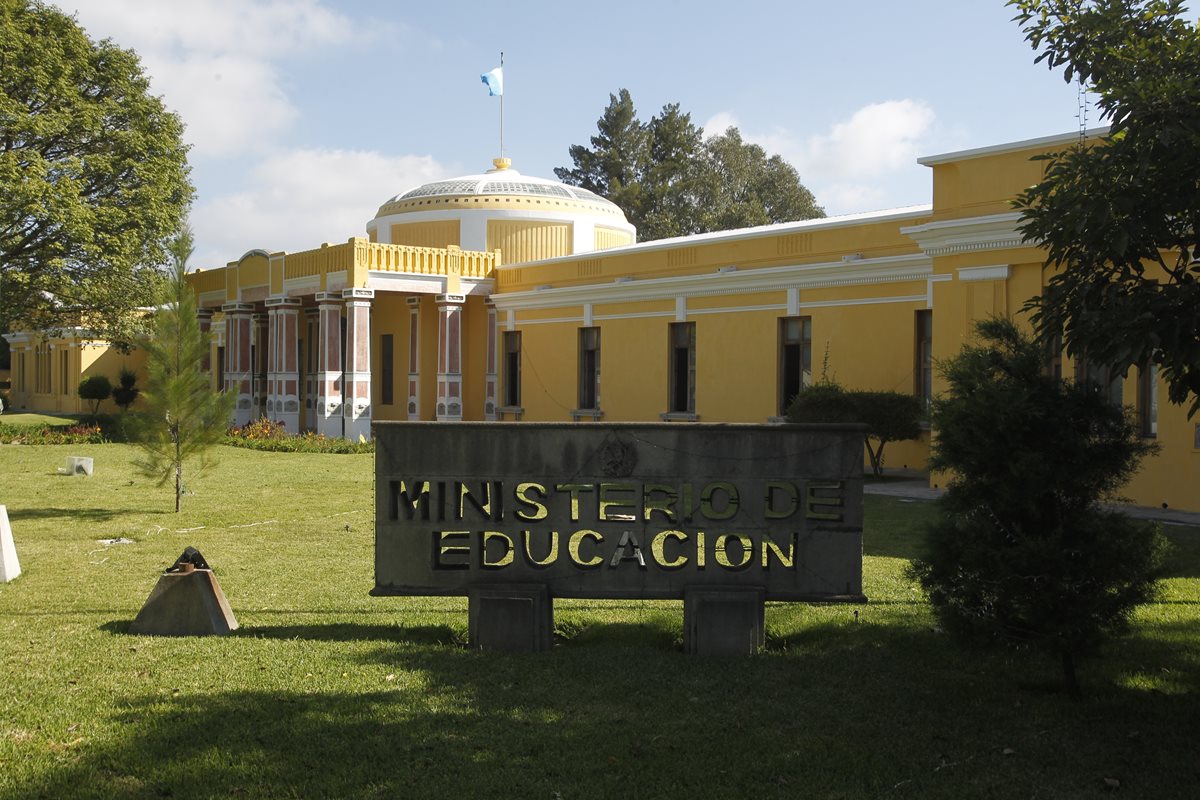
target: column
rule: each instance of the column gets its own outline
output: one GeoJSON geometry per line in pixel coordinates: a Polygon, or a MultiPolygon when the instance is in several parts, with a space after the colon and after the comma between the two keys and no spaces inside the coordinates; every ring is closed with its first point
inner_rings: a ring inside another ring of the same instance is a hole
{"type": "Polygon", "coordinates": [[[436,297],[439,313],[438,372],[436,416],[437,421],[462,421],[461,332],[461,314],[465,296],[461,294],[443,294],[436,297]]]}
{"type": "MultiPolygon", "coordinates": [[[[214,312],[212,309],[207,309],[201,308],[197,310],[197,318],[199,327],[202,337],[211,337],[211,332],[212,319],[214,312]]],[[[211,372],[211,352],[213,344],[211,338],[209,338],[208,346],[202,359],[201,366],[201,371],[207,374],[211,372]]]]}
{"type": "Polygon", "coordinates": [[[345,438],[354,440],[371,438],[372,407],[371,392],[370,339],[371,332],[370,323],[371,303],[375,290],[360,288],[352,288],[343,290],[346,308],[345,396],[343,410],[345,438]]]}
{"type": "Polygon", "coordinates": [[[267,416],[267,367],[269,352],[268,317],[267,313],[255,313],[252,318],[253,339],[252,418],[256,420],[267,416]]]}
{"type": "Polygon", "coordinates": [[[497,373],[498,343],[498,326],[497,311],[490,299],[487,303],[487,349],[485,359],[485,386],[484,419],[490,421],[498,419],[497,409],[498,401],[498,380],[497,373]]]}
{"type": "Polygon", "coordinates": [[[225,315],[226,344],[225,351],[225,391],[234,393],[237,398],[234,407],[232,423],[236,425],[245,425],[251,421],[252,403],[252,367],[251,363],[252,317],[253,306],[245,303],[235,302],[223,304],[222,309],[225,315]]]}
{"type": "Polygon", "coordinates": [[[420,420],[420,316],[421,296],[406,298],[409,313],[408,386],[407,416],[408,420],[420,420]]]}
{"type": "Polygon", "coordinates": [[[319,309],[315,307],[309,307],[304,310],[307,347],[304,353],[302,368],[304,387],[304,429],[310,431],[316,431],[317,425],[317,408],[318,364],[316,355],[319,350],[319,309]]]}
{"type": "Polygon", "coordinates": [[[294,433],[299,431],[298,313],[301,302],[298,298],[276,297],[267,299],[268,332],[267,389],[266,413],[271,420],[282,423],[286,430],[294,433]]]}
{"type": "Polygon", "coordinates": [[[342,303],[340,295],[330,292],[319,292],[316,296],[318,307],[318,335],[312,346],[317,349],[316,401],[315,405],[316,431],[329,438],[341,438],[344,432],[342,414],[343,394],[342,390],[343,376],[341,336],[342,314],[342,303]]]}

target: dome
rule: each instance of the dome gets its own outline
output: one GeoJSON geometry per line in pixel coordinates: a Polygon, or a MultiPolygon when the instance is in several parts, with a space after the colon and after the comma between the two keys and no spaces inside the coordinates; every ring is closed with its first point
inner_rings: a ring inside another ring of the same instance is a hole
{"type": "Polygon", "coordinates": [[[457,195],[481,196],[486,195],[531,195],[555,198],[562,198],[594,203],[603,207],[618,208],[610,201],[585,189],[541,178],[524,176],[512,168],[475,175],[471,175],[427,183],[391,198],[387,203],[417,198],[457,195]]]}
{"type": "Polygon", "coordinates": [[[430,182],[395,195],[380,206],[375,217],[366,225],[371,240],[388,243],[435,247],[454,245],[470,250],[502,250],[505,264],[581,253],[634,243],[637,233],[618,205],[588,190],[547,179],[524,175],[512,168],[510,160],[494,159],[495,170],[430,182]]]}
{"type": "Polygon", "coordinates": [[[494,160],[495,168],[484,173],[462,176],[430,182],[393,196],[380,207],[377,216],[383,216],[408,208],[423,208],[449,198],[518,197],[532,197],[554,199],[593,206],[606,214],[625,215],[616,204],[586,189],[543,178],[523,175],[511,167],[511,161],[507,158],[494,160]]]}

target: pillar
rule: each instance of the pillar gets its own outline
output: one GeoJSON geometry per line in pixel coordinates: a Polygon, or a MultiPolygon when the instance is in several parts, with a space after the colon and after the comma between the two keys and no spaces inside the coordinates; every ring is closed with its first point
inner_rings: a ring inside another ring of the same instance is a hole
{"type": "Polygon", "coordinates": [[[252,418],[257,419],[267,416],[267,368],[269,352],[268,315],[264,313],[257,313],[252,316],[253,339],[252,418]]]}
{"type": "Polygon", "coordinates": [[[421,296],[406,298],[409,313],[408,364],[407,395],[407,420],[420,420],[420,318],[421,296]]]}
{"type": "Polygon", "coordinates": [[[224,304],[226,342],[225,351],[225,391],[236,395],[232,423],[240,426],[250,422],[252,411],[252,372],[251,355],[253,306],[245,303],[235,302],[224,304]]]}
{"type": "Polygon", "coordinates": [[[316,295],[318,306],[318,325],[317,338],[313,345],[317,350],[316,401],[315,405],[316,431],[329,438],[339,438],[343,436],[342,406],[343,402],[342,382],[343,378],[341,329],[342,319],[342,303],[340,295],[330,292],[321,292],[316,295]]]}
{"type": "Polygon", "coordinates": [[[304,352],[302,368],[304,396],[304,416],[303,425],[305,430],[316,431],[317,427],[318,363],[316,356],[319,349],[319,308],[309,307],[304,310],[307,348],[304,352]]]}
{"type": "MultiPolygon", "coordinates": [[[[213,309],[206,309],[202,308],[197,310],[197,316],[198,324],[202,337],[211,337],[212,318],[214,313],[213,309]]],[[[201,362],[201,369],[205,374],[210,374],[212,366],[211,361],[211,352],[213,344],[211,338],[209,338],[208,344],[201,362]]]]}
{"type": "Polygon", "coordinates": [[[437,296],[436,301],[439,311],[438,369],[436,419],[440,421],[462,421],[461,330],[461,315],[465,296],[461,294],[444,294],[437,296]]]}
{"type": "Polygon", "coordinates": [[[299,432],[298,320],[300,303],[299,298],[275,297],[266,301],[268,320],[267,398],[266,404],[267,416],[273,421],[281,422],[288,432],[299,432]]]}
{"type": "Polygon", "coordinates": [[[487,303],[487,347],[485,359],[485,384],[484,419],[490,421],[498,419],[497,407],[498,403],[498,375],[497,370],[498,348],[498,326],[497,311],[490,299],[487,303]]]}
{"type": "Polygon", "coordinates": [[[362,288],[350,288],[343,291],[346,309],[345,389],[343,406],[344,434],[347,439],[370,439],[372,418],[370,348],[370,314],[374,290],[362,288]]]}

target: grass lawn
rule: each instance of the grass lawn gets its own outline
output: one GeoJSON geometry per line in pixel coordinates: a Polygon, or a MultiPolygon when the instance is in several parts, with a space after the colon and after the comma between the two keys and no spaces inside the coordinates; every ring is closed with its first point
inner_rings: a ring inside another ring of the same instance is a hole
{"type": "Polygon", "coordinates": [[[51,415],[28,412],[5,411],[0,417],[0,424],[22,427],[33,426],[67,426],[79,423],[84,417],[77,415],[51,415]]]}
{"type": "Polygon", "coordinates": [[[549,654],[482,654],[465,649],[466,599],[373,598],[372,455],[309,455],[220,448],[218,466],[191,482],[181,515],[170,513],[172,495],[133,473],[129,445],[75,446],[0,446],[0,503],[7,505],[24,574],[0,589],[0,798],[161,797],[743,798],[1066,798],[1106,796],[1195,798],[1200,787],[1200,528],[1168,527],[1176,546],[1162,601],[1139,612],[1135,631],[1081,669],[1087,699],[1075,704],[1057,690],[1057,663],[997,652],[964,652],[936,631],[928,608],[902,572],[930,506],[883,497],[867,497],[865,607],[768,604],[768,651],[751,659],[701,659],[681,654],[681,602],[558,601],[555,620],[561,640],[549,654]],[[175,639],[131,636],[124,632],[165,567],[191,543],[213,566],[242,627],[230,637],[175,639]],[[66,455],[93,455],[97,473],[89,479],[56,475],[66,455]],[[98,539],[133,538],[134,544],[105,546],[98,539]]]}

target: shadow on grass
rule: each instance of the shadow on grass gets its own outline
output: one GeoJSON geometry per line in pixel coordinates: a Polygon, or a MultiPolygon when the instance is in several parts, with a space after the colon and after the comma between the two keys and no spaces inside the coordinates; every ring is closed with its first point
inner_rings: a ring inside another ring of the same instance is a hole
{"type": "Polygon", "coordinates": [[[1200,577],[1200,529],[1194,528],[1163,525],[1162,530],[1171,545],[1167,555],[1167,562],[1164,577],[1171,578],[1193,578],[1200,577]]]}
{"type": "Polygon", "coordinates": [[[98,508],[66,508],[49,507],[45,508],[8,509],[10,520],[30,520],[64,518],[86,522],[105,522],[120,516],[131,515],[160,515],[168,512],[146,508],[128,509],[98,508]]]}
{"type": "Polygon", "coordinates": [[[940,638],[913,627],[828,624],[785,636],[787,650],[744,659],[696,659],[656,645],[663,634],[655,618],[647,625],[593,625],[596,646],[560,646],[545,654],[505,655],[442,647],[397,648],[388,626],[279,626],[268,630],[281,639],[296,633],[318,641],[366,641],[360,648],[320,651],[332,675],[351,673],[356,690],[335,679],[287,688],[129,694],[108,710],[113,737],[79,749],[18,788],[12,797],[470,797],[474,798],[743,797],[1084,797],[1103,791],[1103,776],[1114,775],[1133,796],[1188,797],[1200,776],[1192,748],[1200,732],[1193,705],[1140,690],[1109,686],[1083,710],[1062,696],[1017,691],[1016,672],[999,657],[966,658],[940,638]],[[600,641],[649,646],[599,646],[600,641]]]}
{"type": "Polygon", "coordinates": [[[868,495],[864,499],[864,530],[863,535],[864,555],[905,559],[910,560],[919,556],[923,548],[924,527],[936,517],[937,507],[933,502],[906,502],[901,498],[868,495]]]}
{"type": "MultiPolygon", "coordinates": [[[[294,625],[242,626],[227,635],[233,638],[245,638],[326,642],[369,642],[373,641],[425,645],[465,645],[465,633],[449,625],[427,625],[407,626],[396,624],[324,623],[309,625],[294,625]]],[[[127,634],[133,620],[113,620],[99,626],[99,630],[109,633],[121,635],[127,634]]]]}
{"type": "Polygon", "coordinates": [[[384,641],[389,642],[432,645],[466,645],[462,632],[446,624],[409,626],[389,624],[329,623],[329,624],[266,626],[245,626],[233,632],[231,636],[270,639],[347,642],[364,641],[384,641]]]}

